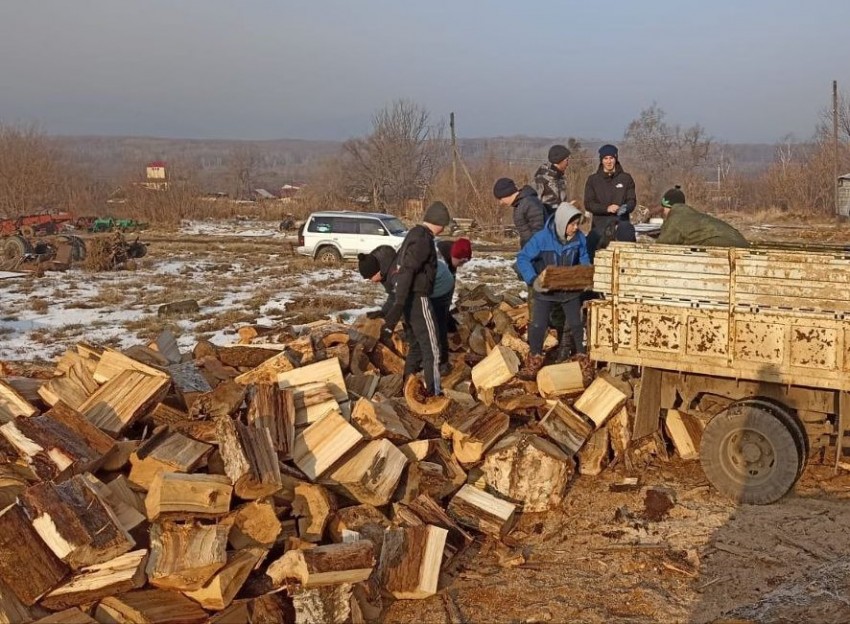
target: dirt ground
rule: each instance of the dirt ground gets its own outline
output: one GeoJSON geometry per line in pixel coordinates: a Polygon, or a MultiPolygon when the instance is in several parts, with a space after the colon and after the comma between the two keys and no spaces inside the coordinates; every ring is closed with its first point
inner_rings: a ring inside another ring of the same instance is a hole
{"type": "MultiPolygon", "coordinates": [[[[792,493],[773,506],[739,506],[721,497],[709,486],[696,462],[654,460],[648,467],[631,475],[619,464],[595,477],[575,476],[561,507],[544,514],[523,514],[503,544],[481,538],[451,564],[442,577],[439,595],[424,601],[394,601],[384,612],[389,623],[568,622],[707,622],[739,619],[762,622],[848,622],[850,613],[850,474],[811,464],[792,493]],[[639,485],[623,491],[619,486],[627,476],[638,476],[639,485]]],[[[226,333],[260,314],[270,322],[286,322],[314,320],[330,312],[373,306],[383,298],[383,291],[359,280],[353,265],[321,275],[309,261],[281,254],[282,241],[149,233],[150,252],[135,280],[141,283],[137,290],[123,287],[101,305],[134,309],[122,335],[139,342],[163,328],[156,318],[156,306],[176,296],[197,296],[202,303],[202,316],[182,326],[188,342],[216,331],[226,333]],[[228,303],[233,323],[220,323],[225,295],[244,283],[256,283],[255,290],[228,303]],[[167,271],[156,272],[162,263],[174,265],[167,271]],[[317,286],[325,296],[315,298],[317,286]],[[157,295],[156,286],[169,289],[157,295]],[[302,279],[315,270],[317,277],[302,279]]],[[[829,223],[778,225],[748,223],[742,228],[751,240],[841,244],[850,243],[850,228],[829,223]]],[[[489,260],[462,272],[460,280],[470,286],[483,282],[522,292],[509,267],[515,242],[503,242],[486,250],[478,248],[476,257],[489,260]]],[[[18,329],[14,323],[46,324],[47,312],[32,309],[35,286],[8,283],[5,287],[4,320],[8,338],[18,329]]],[[[81,329],[41,335],[42,344],[51,343],[57,353],[79,340],[86,323],[80,321],[81,329]]],[[[41,295],[55,308],[68,285],[58,281],[41,295]]],[[[91,276],[77,275],[79,282],[95,280],[91,276]]]]}

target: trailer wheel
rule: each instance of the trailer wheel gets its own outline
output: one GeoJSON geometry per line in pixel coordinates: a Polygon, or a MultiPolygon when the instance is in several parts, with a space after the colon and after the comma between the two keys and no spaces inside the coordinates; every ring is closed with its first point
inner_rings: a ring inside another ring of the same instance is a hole
{"type": "Polygon", "coordinates": [[[7,260],[17,260],[32,252],[32,247],[26,239],[18,235],[14,235],[6,238],[5,242],[3,244],[3,257],[7,260]]]}
{"type": "Polygon", "coordinates": [[[331,266],[339,264],[342,259],[341,255],[335,247],[327,245],[320,248],[317,252],[315,258],[316,261],[322,264],[331,266]]]}
{"type": "Polygon", "coordinates": [[[792,432],[784,422],[765,407],[738,403],[733,404],[710,420],[703,433],[700,448],[700,459],[704,473],[718,491],[738,502],[746,504],[768,504],[777,501],[791,489],[799,477],[802,458],[792,432]]]}
{"type": "Polygon", "coordinates": [[[809,439],[805,429],[802,423],[797,416],[782,403],[769,398],[754,398],[738,401],[734,404],[739,404],[748,405],[765,409],[771,413],[782,422],[786,425],[794,440],[800,455],[800,465],[798,471],[798,476],[801,475],[807,463],[809,454],[809,439]]]}

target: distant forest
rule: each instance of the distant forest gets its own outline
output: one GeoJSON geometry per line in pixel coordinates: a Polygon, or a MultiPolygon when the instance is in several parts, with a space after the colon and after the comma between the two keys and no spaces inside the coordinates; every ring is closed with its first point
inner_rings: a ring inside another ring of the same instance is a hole
{"type": "MultiPolygon", "coordinates": [[[[232,194],[238,173],[235,169],[249,157],[252,162],[252,186],[274,191],[285,184],[301,185],[308,184],[312,175],[324,161],[339,154],[343,142],[283,139],[260,141],[215,140],[106,136],[53,136],[55,143],[75,165],[93,179],[110,186],[119,186],[144,175],[145,163],[161,159],[168,163],[171,175],[192,179],[204,192],[232,194]]],[[[503,137],[458,139],[458,148],[464,160],[470,164],[482,159],[493,159],[510,164],[512,168],[526,168],[532,170],[545,159],[548,147],[557,142],[566,142],[565,138],[523,137],[503,137]]],[[[740,175],[754,175],[762,172],[776,160],[777,144],[723,144],[723,157],[740,175]]],[[[592,154],[606,140],[578,140],[592,154]]],[[[706,178],[712,179],[713,168],[710,162],[703,167],[706,178]]],[[[624,167],[629,167],[629,154],[623,152],[624,167]]]]}

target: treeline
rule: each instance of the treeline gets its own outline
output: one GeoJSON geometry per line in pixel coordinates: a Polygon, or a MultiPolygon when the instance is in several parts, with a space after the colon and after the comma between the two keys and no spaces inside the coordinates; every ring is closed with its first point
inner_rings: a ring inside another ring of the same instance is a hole
{"type": "MultiPolygon", "coordinates": [[[[187,218],[220,217],[247,212],[245,205],[204,200],[211,193],[225,193],[232,199],[248,199],[255,188],[275,190],[287,182],[306,185],[295,203],[263,208],[258,212],[273,219],[289,211],[300,216],[320,208],[365,208],[390,211],[415,220],[422,205],[435,198],[449,202],[457,216],[471,217],[487,225],[511,220],[492,198],[492,181],[504,175],[527,183],[553,143],[564,143],[572,152],[568,174],[573,198],[581,205],[585,178],[599,165],[595,150],[604,141],[566,137],[542,138],[519,137],[458,140],[456,153],[452,148],[445,120],[435,121],[423,106],[401,99],[375,113],[370,134],[341,143],[322,141],[221,141],[164,139],[140,137],[49,137],[36,126],[0,124],[0,214],[11,216],[44,210],[66,210],[79,214],[112,214],[165,223],[187,218]],[[147,161],[167,160],[170,179],[169,191],[153,193],[140,187],[147,161]],[[121,203],[105,204],[120,189],[121,203]]],[[[801,215],[832,214],[834,207],[833,145],[831,139],[831,111],[821,114],[813,138],[805,142],[786,140],[777,145],[735,145],[716,142],[701,125],[681,126],[668,121],[662,108],[653,104],[632,121],[618,141],[621,163],[636,179],[640,204],[655,205],[664,189],[681,183],[691,203],[708,210],[752,212],[773,209],[801,215]]],[[[850,101],[840,98],[839,174],[850,172],[850,101]]]]}

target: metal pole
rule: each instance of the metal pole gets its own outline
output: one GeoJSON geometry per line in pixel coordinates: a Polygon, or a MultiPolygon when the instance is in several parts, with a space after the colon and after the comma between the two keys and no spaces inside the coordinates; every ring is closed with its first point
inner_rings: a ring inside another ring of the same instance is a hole
{"type": "Polygon", "coordinates": [[[450,112],[450,119],[451,144],[452,154],[452,178],[453,198],[452,211],[458,211],[458,196],[457,173],[457,160],[458,154],[457,150],[455,126],[455,117],[454,112],[450,112]]]}
{"type": "Polygon", "coordinates": [[[838,165],[838,97],[837,80],[833,80],[833,175],[835,210],[835,214],[839,215],[839,195],[838,178],[839,174],[838,165]]]}

